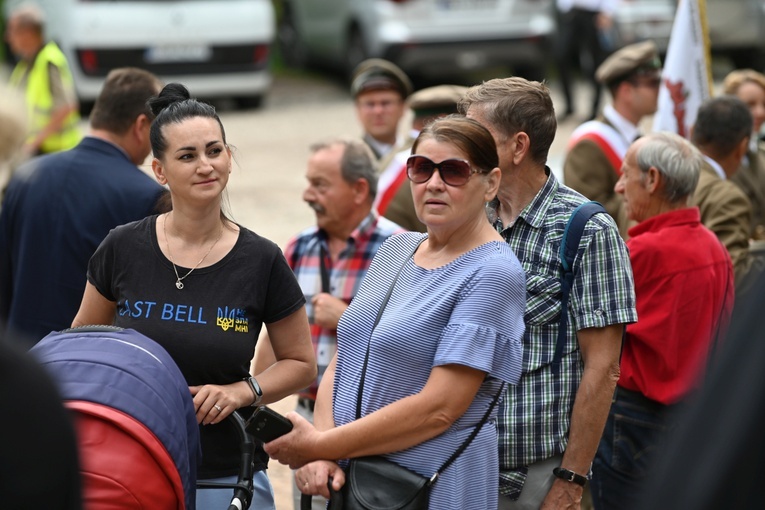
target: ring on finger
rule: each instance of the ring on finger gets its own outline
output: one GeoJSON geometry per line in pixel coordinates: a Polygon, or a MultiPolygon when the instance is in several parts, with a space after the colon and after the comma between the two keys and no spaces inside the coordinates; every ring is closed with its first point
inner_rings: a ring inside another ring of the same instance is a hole
{"type": "Polygon", "coordinates": [[[220,405],[216,404],[214,404],[213,408],[217,409],[218,412],[222,412],[222,407],[220,405]]]}

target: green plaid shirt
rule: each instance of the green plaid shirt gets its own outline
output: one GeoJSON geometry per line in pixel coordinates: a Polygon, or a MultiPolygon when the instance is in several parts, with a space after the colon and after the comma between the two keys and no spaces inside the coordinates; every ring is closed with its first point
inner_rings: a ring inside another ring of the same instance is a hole
{"type": "Polygon", "coordinates": [[[583,364],[575,332],[580,329],[636,322],[637,318],[633,280],[628,252],[611,217],[603,214],[595,215],[586,225],[574,263],[575,277],[569,303],[569,330],[559,373],[556,378],[551,371],[560,317],[561,299],[559,248],[566,224],[573,210],[587,199],[580,194],[560,184],[547,168],[548,180],[531,203],[525,208],[512,226],[504,228],[495,210],[489,210],[490,218],[520,260],[527,277],[527,301],[525,311],[525,322],[523,372],[520,384],[510,387],[498,414],[500,473],[500,494],[517,499],[525,481],[528,465],[563,452],[566,448],[574,399],[583,373],[583,364]]]}

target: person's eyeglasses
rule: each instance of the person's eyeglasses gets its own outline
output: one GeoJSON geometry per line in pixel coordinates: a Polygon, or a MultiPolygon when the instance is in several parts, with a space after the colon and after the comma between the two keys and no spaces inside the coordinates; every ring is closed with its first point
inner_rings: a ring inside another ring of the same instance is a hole
{"type": "Polygon", "coordinates": [[[460,159],[447,159],[437,164],[425,156],[417,155],[411,155],[407,161],[407,174],[409,179],[414,183],[419,184],[427,182],[432,176],[434,171],[438,170],[442,181],[448,185],[453,186],[460,186],[465,185],[473,173],[478,173],[478,171],[473,169],[468,161],[460,159]]]}

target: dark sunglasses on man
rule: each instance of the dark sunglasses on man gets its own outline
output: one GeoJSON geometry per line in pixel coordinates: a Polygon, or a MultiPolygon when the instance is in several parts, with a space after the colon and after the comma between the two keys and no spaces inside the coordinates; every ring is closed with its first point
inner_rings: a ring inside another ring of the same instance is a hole
{"type": "Polygon", "coordinates": [[[430,159],[421,155],[411,155],[407,161],[407,176],[414,183],[419,184],[427,182],[436,170],[438,171],[441,179],[445,184],[456,187],[465,185],[473,173],[479,173],[479,170],[473,169],[468,161],[461,159],[448,159],[436,164],[430,159]]]}
{"type": "Polygon", "coordinates": [[[661,77],[655,76],[657,77],[640,77],[630,80],[633,86],[638,87],[643,86],[651,88],[658,88],[661,84],[661,77]]]}

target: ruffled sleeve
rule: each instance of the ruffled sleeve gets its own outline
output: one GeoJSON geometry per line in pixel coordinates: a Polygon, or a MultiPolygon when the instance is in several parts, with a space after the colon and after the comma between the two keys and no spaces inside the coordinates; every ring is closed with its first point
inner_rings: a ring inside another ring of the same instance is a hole
{"type": "Polygon", "coordinates": [[[446,327],[442,331],[433,366],[452,363],[463,364],[486,372],[491,376],[515,385],[519,381],[523,355],[523,336],[525,329],[523,317],[526,301],[525,276],[514,254],[505,244],[491,244],[490,255],[479,263],[464,282],[446,327]]]}
{"type": "Polygon", "coordinates": [[[493,328],[472,324],[450,324],[444,329],[434,361],[434,365],[459,364],[487,372],[491,376],[511,384],[517,384],[520,379],[523,355],[522,337],[523,329],[519,333],[510,328],[505,332],[499,332],[493,328]]]}

